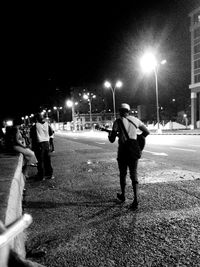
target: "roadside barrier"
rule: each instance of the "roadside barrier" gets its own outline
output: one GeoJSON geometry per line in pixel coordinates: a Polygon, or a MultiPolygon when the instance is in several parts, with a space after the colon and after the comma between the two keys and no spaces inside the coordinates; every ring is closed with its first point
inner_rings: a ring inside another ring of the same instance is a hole
{"type": "Polygon", "coordinates": [[[10,244],[14,238],[16,238],[18,234],[22,233],[32,222],[32,216],[28,214],[24,214],[23,216],[7,228],[5,228],[5,227],[1,221],[0,222],[0,263],[0,267],[8,267],[8,260],[10,252],[11,247],[10,244]]]}

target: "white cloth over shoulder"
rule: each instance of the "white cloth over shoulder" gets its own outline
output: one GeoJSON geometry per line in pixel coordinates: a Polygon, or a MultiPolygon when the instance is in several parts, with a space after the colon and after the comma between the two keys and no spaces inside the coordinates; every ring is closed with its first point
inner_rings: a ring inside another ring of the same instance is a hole
{"type": "Polygon", "coordinates": [[[47,122],[41,123],[37,122],[36,125],[37,138],[39,142],[42,142],[49,141],[49,132],[48,128],[49,126],[47,122]]]}
{"type": "Polygon", "coordinates": [[[130,139],[135,139],[136,141],[137,137],[137,128],[143,125],[142,121],[141,121],[137,118],[133,116],[127,116],[125,119],[123,116],[122,121],[123,119],[123,123],[130,139]],[[132,123],[131,124],[128,120],[132,121],[136,126],[136,128],[132,123]]]}

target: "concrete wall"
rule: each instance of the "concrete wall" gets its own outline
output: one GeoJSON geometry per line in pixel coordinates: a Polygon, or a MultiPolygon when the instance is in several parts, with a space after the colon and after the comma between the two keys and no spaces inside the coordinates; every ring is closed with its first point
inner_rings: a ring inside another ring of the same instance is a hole
{"type": "MultiPolygon", "coordinates": [[[[18,155],[10,155],[5,153],[0,156],[0,201],[1,205],[0,212],[0,219],[5,226],[10,225],[22,216],[22,203],[24,183],[24,178],[22,173],[23,159],[22,154],[18,155]]],[[[25,257],[25,234],[21,233],[12,241],[11,246],[20,256],[25,257]]]]}

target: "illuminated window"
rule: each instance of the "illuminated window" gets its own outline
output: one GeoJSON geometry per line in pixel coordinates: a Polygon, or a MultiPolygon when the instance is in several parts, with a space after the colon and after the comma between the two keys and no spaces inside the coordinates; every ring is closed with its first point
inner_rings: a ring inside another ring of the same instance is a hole
{"type": "Polygon", "coordinates": [[[200,15],[198,15],[198,20],[200,23],[200,15]]]}

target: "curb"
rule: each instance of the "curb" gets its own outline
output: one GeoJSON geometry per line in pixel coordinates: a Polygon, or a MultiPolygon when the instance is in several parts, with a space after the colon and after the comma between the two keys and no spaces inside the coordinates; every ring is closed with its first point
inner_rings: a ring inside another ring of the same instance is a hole
{"type": "Polygon", "coordinates": [[[164,133],[160,134],[154,133],[150,133],[150,135],[200,135],[200,133],[164,133]]]}

